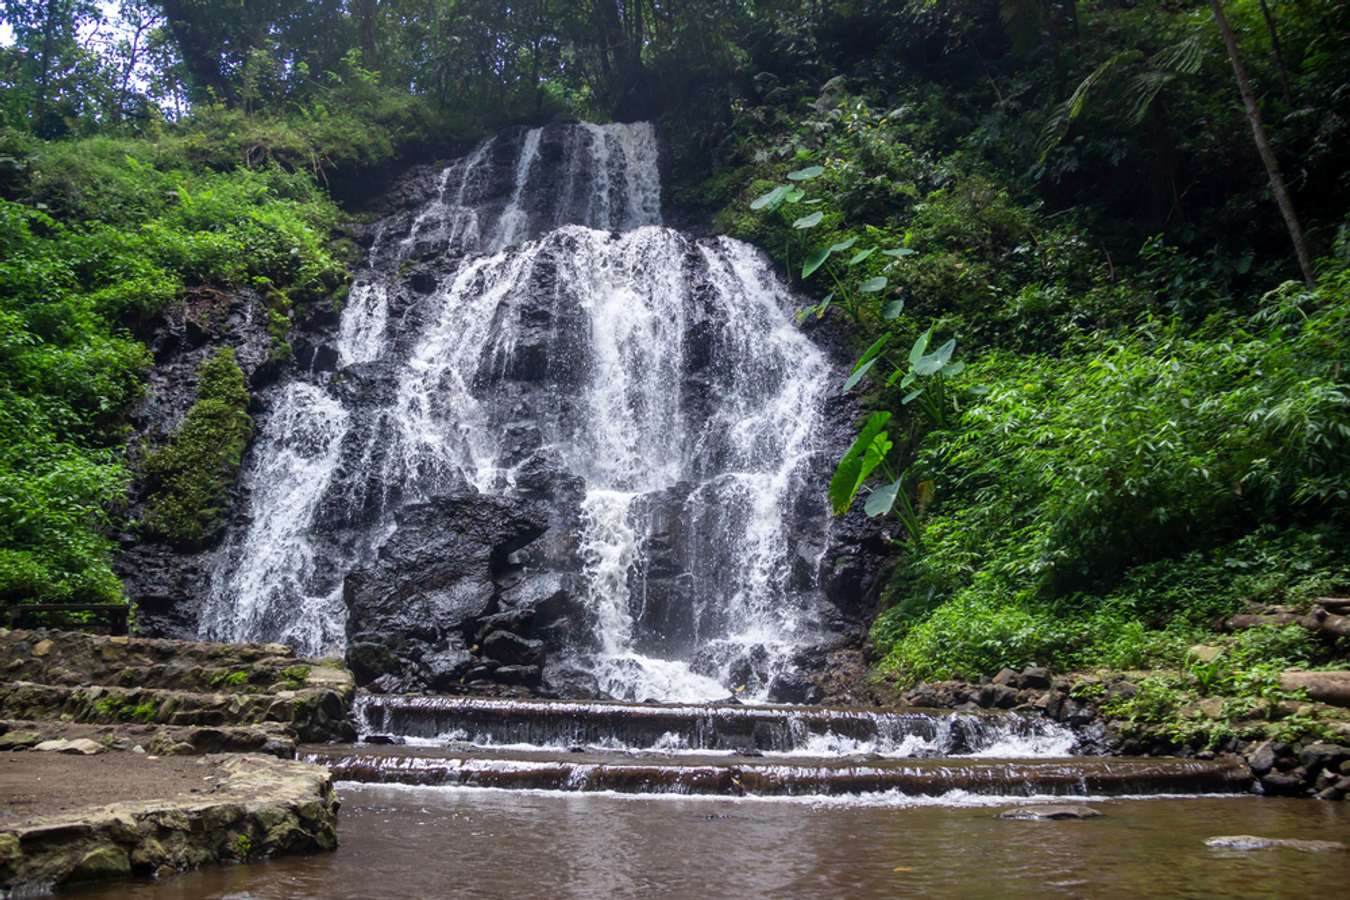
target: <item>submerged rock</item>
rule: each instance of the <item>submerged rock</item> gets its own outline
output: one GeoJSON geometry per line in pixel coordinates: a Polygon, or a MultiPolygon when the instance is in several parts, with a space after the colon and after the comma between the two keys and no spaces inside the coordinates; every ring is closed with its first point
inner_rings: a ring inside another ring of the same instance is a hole
{"type": "Polygon", "coordinates": [[[1031,805],[1011,808],[1001,811],[997,817],[1001,819],[1018,820],[1083,820],[1100,817],[1104,814],[1092,807],[1075,804],[1063,804],[1059,805],[1031,805]]]}
{"type": "Polygon", "coordinates": [[[1215,849],[1250,850],[1287,849],[1308,852],[1325,852],[1350,850],[1350,845],[1336,841],[1292,839],[1271,838],[1249,835],[1234,835],[1206,838],[1205,845],[1215,849]]]}

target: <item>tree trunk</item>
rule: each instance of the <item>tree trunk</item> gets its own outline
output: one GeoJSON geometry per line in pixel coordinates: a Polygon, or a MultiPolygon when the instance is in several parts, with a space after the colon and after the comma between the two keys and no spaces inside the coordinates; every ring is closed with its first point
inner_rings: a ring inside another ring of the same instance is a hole
{"type": "Polygon", "coordinates": [[[45,118],[50,84],[50,74],[55,45],[57,18],[60,13],[59,0],[48,0],[45,6],[45,17],[43,27],[43,40],[40,52],[36,92],[33,107],[33,132],[44,136],[43,122],[45,118]]]}
{"type": "Polygon", "coordinates": [[[1279,168],[1278,162],[1268,141],[1257,102],[1241,59],[1235,36],[1222,8],[1221,0],[1209,0],[1212,15],[1221,33],[1253,133],[1254,143],[1266,169],[1272,190],[1290,235],[1298,262],[1306,283],[1311,287],[1315,284],[1313,270],[1303,231],[1279,168]]]}
{"type": "Polygon", "coordinates": [[[357,4],[359,36],[364,64],[367,69],[373,70],[378,68],[377,26],[378,12],[378,0],[360,0],[357,4]]]}
{"type": "Polygon", "coordinates": [[[1273,14],[1266,0],[1258,0],[1267,28],[1272,46],[1272,51],[1277,67],[1284,96],[1287,103],[1292,110],[1295,102],[1288,71],[1279,41],[1277,25],[1273,14]]]}

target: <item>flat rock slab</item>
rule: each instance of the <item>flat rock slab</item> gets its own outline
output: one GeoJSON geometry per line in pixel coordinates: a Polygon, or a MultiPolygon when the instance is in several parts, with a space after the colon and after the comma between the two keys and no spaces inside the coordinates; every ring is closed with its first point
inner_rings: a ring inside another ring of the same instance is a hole
{"type": "Polygon", "coordinates": [[[1205,841],[1206,846],[1219,849],[1248,850],[1287,849],[1308,852],[1330,852],[1350,850],[1350,845],[1336,841],[1307,840],[1271,838],[1248,835],[1214,836],[1205,841]]]}
{"type": "Polygon", "coordinates": [[[265,756],[223,755],[159,758],[130,753],[107,753],[92,757],[26,752],[0,756],[0,896],[70,883],[135,875],[163,874],[218,862],[258,859],[281,853],[327,850],[335,848],[337,803],[329,774],[320,767],[265,756]]]}
{"type": "Polygon", "coordinates": [[[131,753],[107,753],[91,757],[53,753],[28,753],[0,754],[0,828],[8,827],[11,823],[40,815],[48,816],[116,803],[151,798],[172,800],[181,797],[205,797],[219,791],[225,780],[217,757],[155,757],[131,753]]]}
{"type": "Polygon", "coordinates": [[[1289,669],[1280,676],[1280,687],[1285,690],[1293,691],[1304,690],[1310,699],[1338,707],[1350,707],[1350,671],[1307,672],[1289,669]]]}
{"type": "Polygon", "coordinates": [[[1018,820],[1084,820],[1104,816],[1098,809],[1078,804],[1062,804],[1058,805],[1030,805],[1005,809],[996,816],[1001,819],[1018,820]]]}
{"type": "Polygon", "coordinates": [[[31,748],[36,752],[52,752],[90,756],[105,752],[106,748],[101,744],[87,738],[79,738],[72,740],[63,738],[41,741],[31,748]]]}

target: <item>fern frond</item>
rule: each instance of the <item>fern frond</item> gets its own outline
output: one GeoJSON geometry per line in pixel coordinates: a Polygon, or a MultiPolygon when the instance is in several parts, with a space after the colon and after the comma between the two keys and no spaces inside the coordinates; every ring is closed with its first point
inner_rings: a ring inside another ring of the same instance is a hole
{"type": "Polygon", "coordinates": [[[1179,42],[1156,53],[1148,62],[1153,69],[1187,75],[1192,75],[1199,72],[1204,62],[1205,46],[1202,33],[1197,32],[1179,42]]]}
{"type": "Polygon", "coordinates": [[[1039,158],[1042,163],[1048,155],[1064,138],[1073,122],[1082,112],[1092,91],[1117,67],[1142,58],[1138,50],[1126,50],[1113,55],[1087,76],[1064,103],[1054,109],[1042,130],[1038,143],[1039,158]]]}
{"type": "Polygon", "coordinates": [[[1125,88],[1125,99],[1127,108],[1126,121],[1132,127],[1139,125],[1145,118],[1152,103],[1164,86],[1176,79],[1177,75],[1171,72],[1151,70],[1139,74],[1130,79],[1125,88]]]}

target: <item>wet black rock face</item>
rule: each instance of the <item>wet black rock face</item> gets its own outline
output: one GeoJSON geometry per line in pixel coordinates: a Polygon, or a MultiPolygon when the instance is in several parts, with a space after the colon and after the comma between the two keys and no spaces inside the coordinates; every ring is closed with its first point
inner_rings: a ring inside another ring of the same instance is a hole
{"type": "Polygon", "coordinates": [[[374,683],[377,688],[451,690],[471,680],[483,679],[537,686],[545,645],[542,640],[524,635],[569,612],[570,597],[557,574],[530,575],[522,572],[518,554],[544,535],[548,527],[548,512],[539,502],[481,494],[467,486],[458,492],[406,507],[399,515],[396,531],[381,547],[375,562],[346,576],[342,596],[347,609],[348,660],[361,683],[374,683]]]}
{"type": "MultiPolygon", "coordinates": [[[[142,336],[156,361],[148,377],[146,393],[129,418],[136,433],[132,444],[154,447],[164,442],[196,399],[198,366],[222,347],[231,347],[251,389],[256,391],[281,375],[281,366],[270,357],[272,340],[267,330],[267,313],[261,296],[248,289],[230,292],[201,291],[157,323],[153,331],[142,336]]],[[[123,582],[127,596],[137,604],[137,631],[144,635],[185,639],[195,638],[198,610],[209,582],[211,566],[210,552],[185,552],[164,542],[129,533],[118,536],[122,546],[114,561],[114,569],[123,582]]],[[[137,519],[144,498],[134,490],[128,519],[137,519]]]]}

